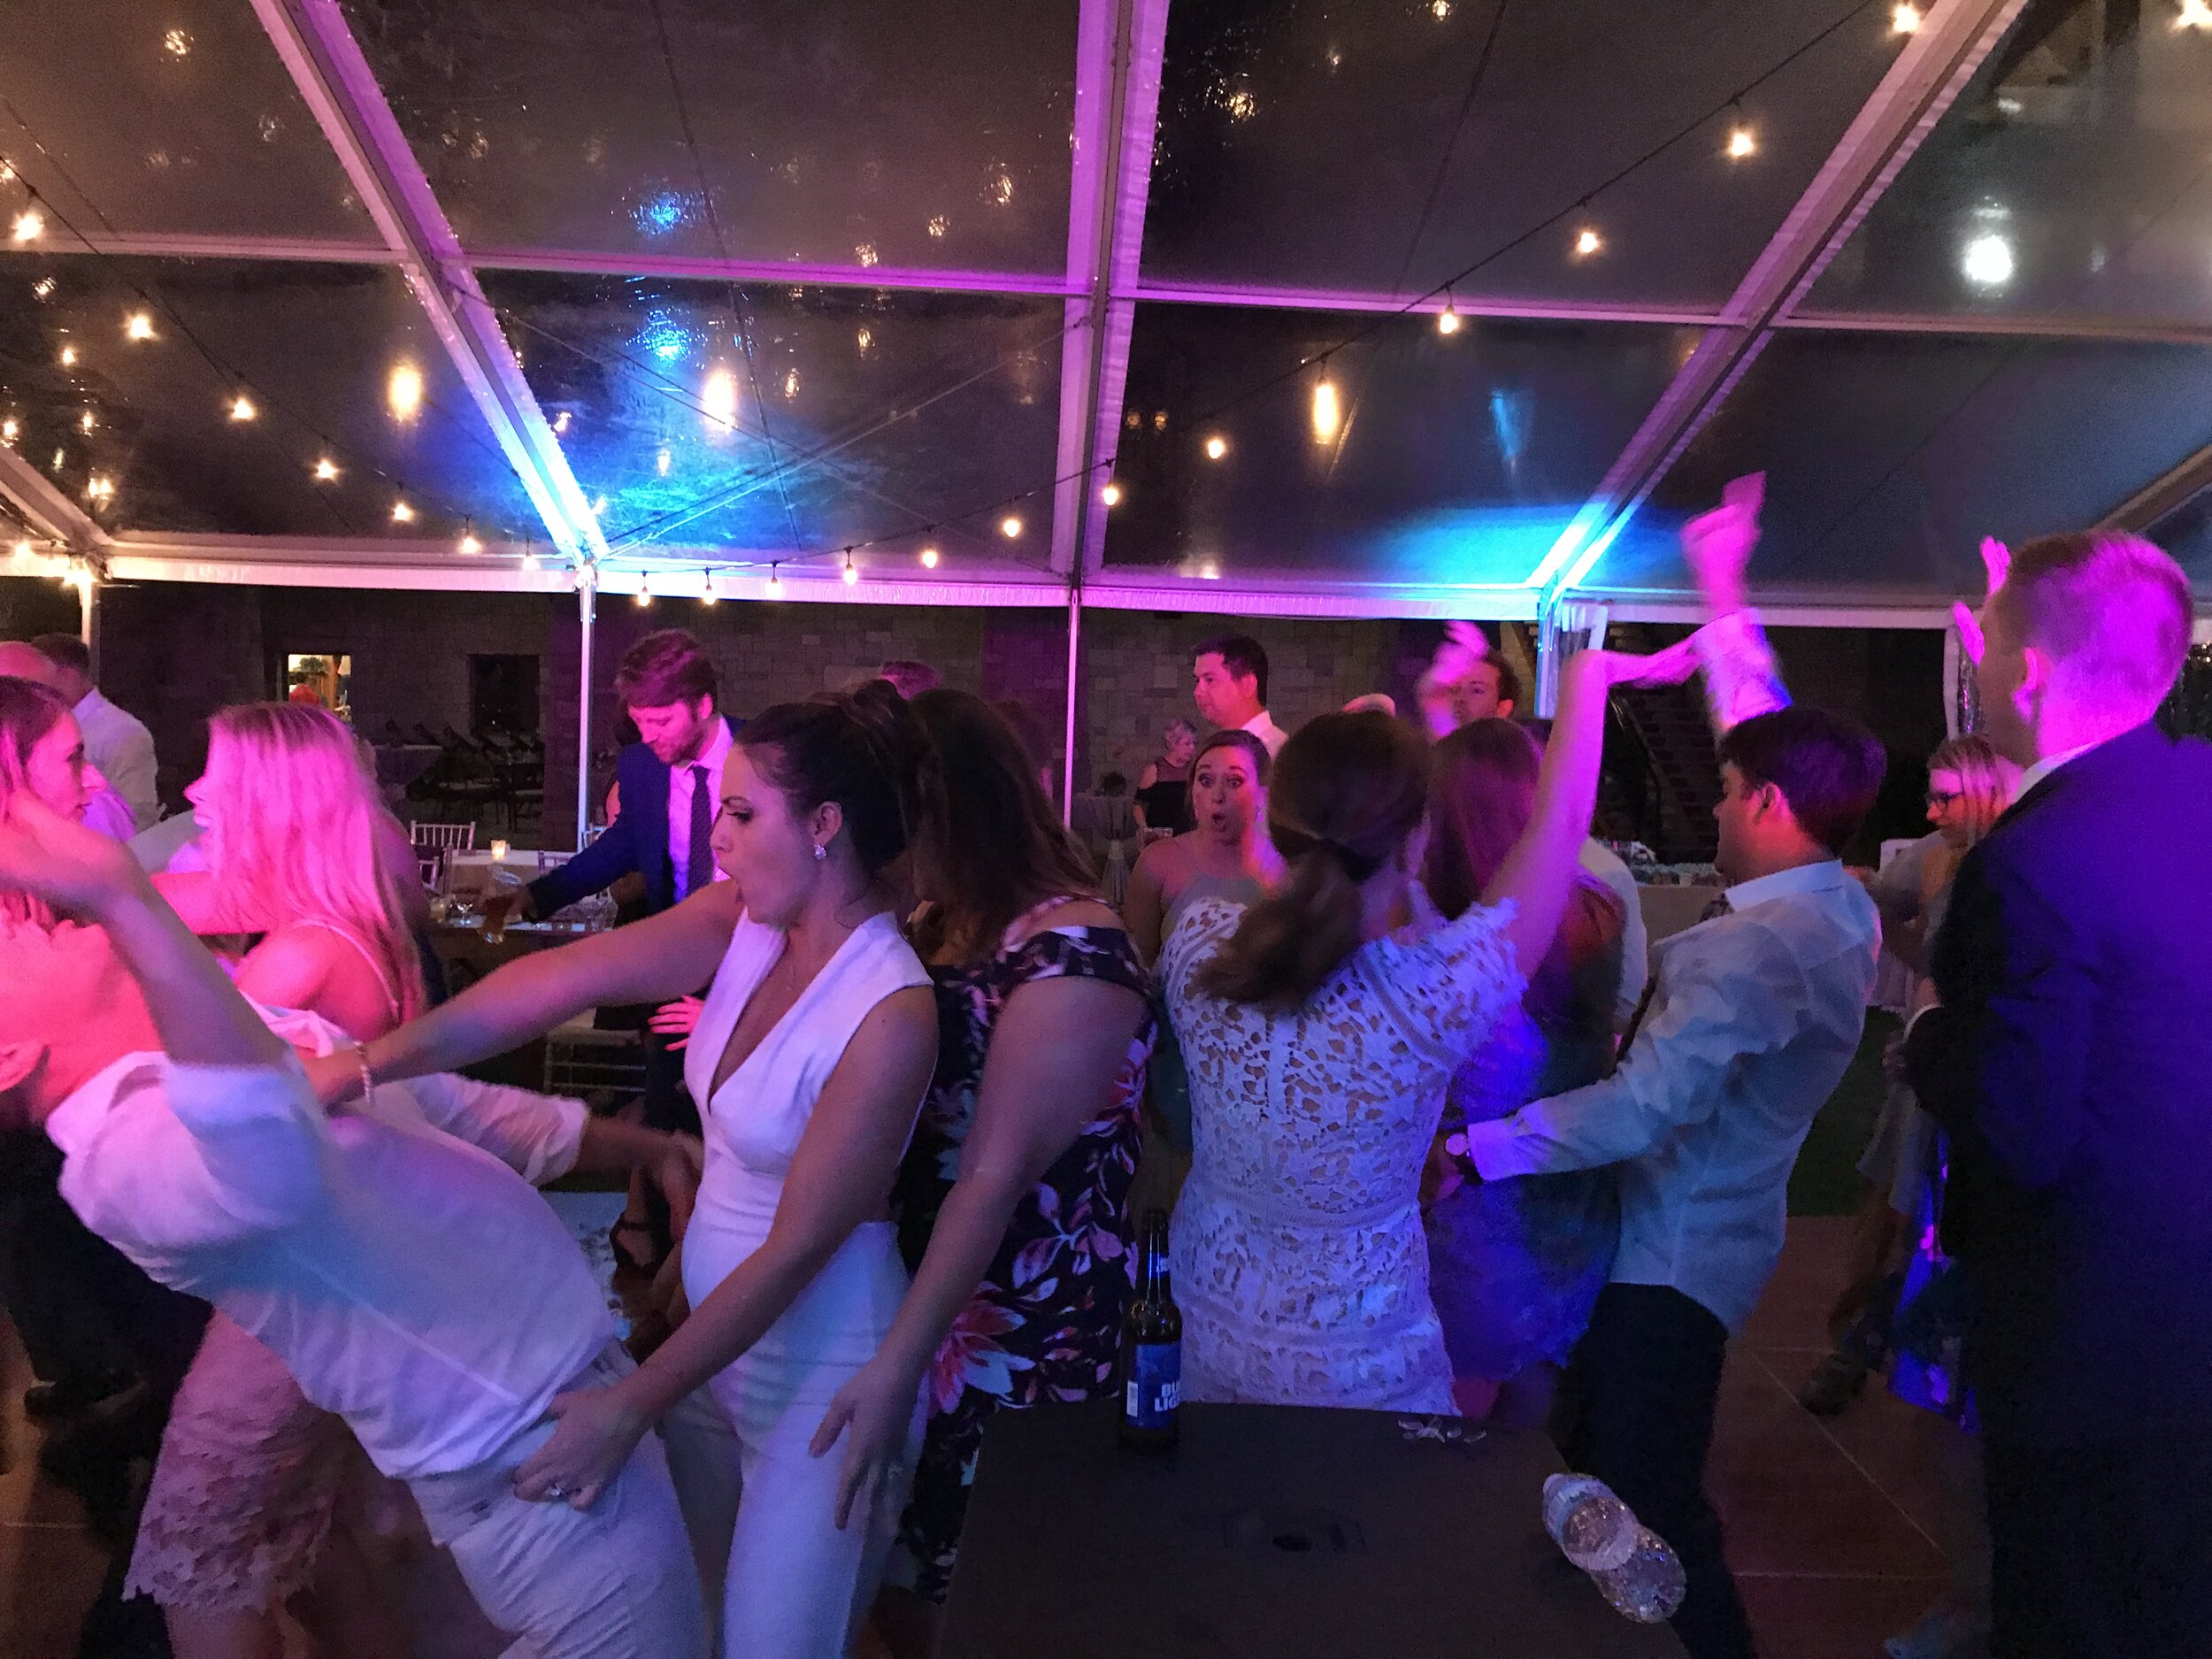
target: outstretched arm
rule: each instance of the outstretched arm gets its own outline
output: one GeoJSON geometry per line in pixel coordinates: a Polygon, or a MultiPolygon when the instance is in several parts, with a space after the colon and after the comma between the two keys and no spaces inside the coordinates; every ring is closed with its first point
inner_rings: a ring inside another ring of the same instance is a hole
{"type": "Polygon", "coordinates": [[[695,992],[711,978],[727,949],[741,910],[733,883],[714,883],[657,917],[507,964],[443,1005],[365,1047],[376,1077],[402,1079],[453,1071],[507,1051],[596,1006],[669,1002],[695,992]]]}
{"type": "Polygon", "coordinates": [[[1686,561],[1699,584],[1711,621],[1697,634],[1699,663],[1704,672],[1709,712],[1717,737],[1747,719],[1787,706],[1791,702],[1755,611],[1748,604],[1744,573],[1760,536],[1759,516],[1763,499],[1764,474],[1755,473],[1732,481],[1724,489],[1723,505],[1690,521],[1681,532],[1686,561]]]}

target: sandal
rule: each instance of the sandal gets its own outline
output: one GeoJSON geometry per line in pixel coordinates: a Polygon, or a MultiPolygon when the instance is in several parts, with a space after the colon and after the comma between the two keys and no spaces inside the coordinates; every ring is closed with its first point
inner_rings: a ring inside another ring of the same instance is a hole
{"type": "Polygon", "coordinates": [[[616,1257],[618,1264],[648,1276],[655,1274],[665,1258],[666,1251],[658,1247],[658,1237],[655,1228],[648,1222],[626,1217],[617,1220],[611,1228],[608,1235],[610,1247],[616,1257]],[[649,1248],[644,1255],[634,1254],[625,1248],[621,1241],[626,1235],[643,1234],[649,1248]]]}

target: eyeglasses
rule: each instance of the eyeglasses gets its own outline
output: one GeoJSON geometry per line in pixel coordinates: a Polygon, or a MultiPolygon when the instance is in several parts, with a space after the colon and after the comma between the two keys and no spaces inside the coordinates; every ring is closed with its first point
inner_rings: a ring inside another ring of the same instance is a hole
{"type": "Polygon", "coordinates": [[[1925,803],[1930,810],[1947,808],[1964,798],[1962,794],[1930,790],[1925,796],[1925,803]]]}

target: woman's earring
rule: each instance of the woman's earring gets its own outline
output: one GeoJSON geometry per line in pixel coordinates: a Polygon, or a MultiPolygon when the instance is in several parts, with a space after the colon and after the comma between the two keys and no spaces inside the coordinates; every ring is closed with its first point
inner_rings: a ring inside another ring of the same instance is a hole
{"type": "Polygon", "coordinates": [[[826,845],[819,843],[815,843],[813,849],[813,856],[818,861],[826,861],[827,856],[826,845]]]}

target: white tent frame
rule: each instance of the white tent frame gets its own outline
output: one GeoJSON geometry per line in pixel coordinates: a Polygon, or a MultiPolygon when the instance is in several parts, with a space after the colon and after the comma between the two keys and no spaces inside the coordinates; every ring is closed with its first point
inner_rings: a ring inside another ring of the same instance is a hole
{"type": "MultiPolygon", "coordinates": [[[[228,535],[111,535],[12,449],[0,447],[0,491],[32,528],[77,556],[87,639],[94,637],[98,580],[161,580],[442,590],[577,592],[586,660],[578,782],[579,826],[588,820],[589,645],[596,593],[634,593],[649,568],[657,592],[680,597],[707,579],[612,554],[480,285],[484,268],[1059,297],[1066,306],[1049,566],[1036,577],[876,575],[857,588],[795,564],[777,595],[787,602],[1061,607],[1069,614],[1068,783],[1071,795],[1080,615],[1084,607],[1317,618],[1475,618],[1535,621],[1548,660],[1562,602],[1603,596],[1588,580],[1607,547],[1778,332],[1831,329],[2212,344],[2210,327],[2083,318],[1818,312],[1803,307],[1814,283],[2019,14],[2025,0],[1935,0],[1817,173],[1725,303],[1716,310],[1534,301],[1454,289],[1448,303],[1462,315],[1568,322],[1647,322],[1702,329],[1700,342],[1537,570],[1519,584],[1474,585],[1316,579],[1231,582],[1104,573],[1105,519],[1095,487],[1111,474],[1139,303],[1433,313],[1445,301],[1313,288],[1146,280],[1140,261],[1171,0],[1079,0],[1067,259],[1063,276],[462,246],[335,0],[250,0],[257,17],[377,227],[378,242],[244,236],[84,234],[49,252],[383,265],[397,267],[513,468],[560,559],[547,568],[510,543],[461,559],[444,541],[228,535]]],[[[1943,627],[1948,608],[1919,596],[1763,594],[1778,624],[1943,627]]],[[[2102,523],[2137,529],[2212,484],[2212,446],[2112,508],[2102,523]]],[[[1617,620],[1678,620],[1693,614],[1689,603],[1622,595],[1609,609],[1617,620]]],[[[719,597],[764,600],[768,578],[744,572],[713,579],[719,597]]],[[[717,550],[717,563],[767,565],[778,553],[717,550]]]]}

